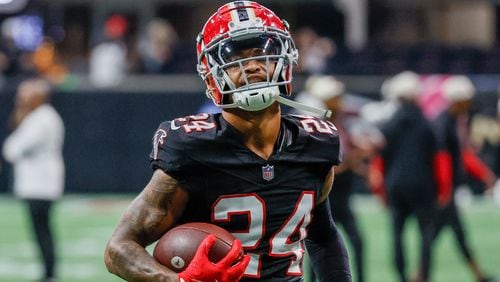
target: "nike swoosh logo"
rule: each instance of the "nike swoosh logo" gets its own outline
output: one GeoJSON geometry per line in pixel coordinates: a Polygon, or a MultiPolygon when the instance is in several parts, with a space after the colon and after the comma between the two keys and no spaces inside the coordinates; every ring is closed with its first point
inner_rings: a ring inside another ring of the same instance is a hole
{"type": "Polygon", "coordinates": [[[176,130],[180,128],[180,126],[178,126],[173,122],[175,121],[171,121],[171,122],[170,126],[171,130],[176,130]]]}

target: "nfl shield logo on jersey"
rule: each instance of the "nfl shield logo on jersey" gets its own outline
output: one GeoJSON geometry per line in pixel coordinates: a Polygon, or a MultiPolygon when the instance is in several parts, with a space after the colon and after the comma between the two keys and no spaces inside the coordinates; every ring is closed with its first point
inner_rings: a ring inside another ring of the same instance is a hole
{"type": "Polygon", "coordinates": [[[271,181],[274,177],[274,166],[267,165],[262,167],[262,171],[263,179],[267,181],[271,181]]]}

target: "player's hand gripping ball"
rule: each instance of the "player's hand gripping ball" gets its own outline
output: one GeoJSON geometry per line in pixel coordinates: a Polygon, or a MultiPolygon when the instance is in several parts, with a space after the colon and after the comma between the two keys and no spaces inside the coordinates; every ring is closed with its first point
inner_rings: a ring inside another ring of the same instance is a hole
{"type": "MultiPolygon", "coordinates": [[[[207,223],[196,222],[183,224],[175,227],[170,230],[161,237],[154,249],[153,255],[156,260],[163,265],[178,273],[183,272],[190,263],[195,255],[202,241],[210,234],[215,235],[215,241],[208,254],[208,258],[211,262],[216,263],[226,256],[231,249],[235,239],[233,235],[226,230],[218,226],[207,223]]],[[[243,257],[243,251],[241,250],[239,258],[243,257]]]]}

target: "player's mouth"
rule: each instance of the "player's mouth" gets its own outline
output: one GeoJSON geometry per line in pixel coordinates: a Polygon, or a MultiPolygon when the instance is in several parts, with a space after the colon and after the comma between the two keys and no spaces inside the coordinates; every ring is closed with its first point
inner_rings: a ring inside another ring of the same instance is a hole
{"type": "Polygon", "coordinates": [[[247,78],[249,84],[263,82],[267,81],[266,80],[266,76],[264,75],[249,75],[247,78]]]}

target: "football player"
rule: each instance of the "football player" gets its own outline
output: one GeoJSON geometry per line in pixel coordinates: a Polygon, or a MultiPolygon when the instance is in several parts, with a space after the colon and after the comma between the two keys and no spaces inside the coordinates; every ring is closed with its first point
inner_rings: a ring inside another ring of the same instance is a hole
{"type": "Polygon", "coordinates": [[[487,189],[493,187],[496,177],[492,171],[483,163],[467,145],[467,140],[461,136],[460,126],[465,126],[460,122],[467,118],[476,89],[468,77],[460,75],[452,75],[443,84],[443,95],[449,103],[449,107],[434,120],[434,128],[438,144],[438,159],[439,164],[438,177],[438,184],[442,187],[442,194],[446,201],[439,210],[435,219],[436,223],[434,239],[438,237],[444,227],[449,226],[454,233],[457,245],[469,268],[478,282],[499,281],[487,276],[480,267],[478,262],[467,239],[466,232],[453,194],[456,187],[463,183],[464,175],[468,174],[484,183],[487,189]]]}
{"type": "Polygon", "coordinates": [[[223,112],[219,114],[201,114],[179,118],[161,123],[154,136],[151,163],[154,172],[150,182],[131,204],[121,220],[106,248],[105,259],[107,269],[126,280],[146,281],[303,281],[302,260],[306,248],[311,257],[316,274],[321,281],[351,281],[347,252],[331,216],[328,196],[334,176],[333,166],[340,163],[339,138],[335,126],[330,122],[303,115],[282,115],[279,102],[328,115],[325,111],[298,104],[284,97],[291,95],[292,67],[297,62],[298,54],[288,28],[288,24],[262,5],[249,1],[236,1],[224,5],[208,19],[197,40],[198,70],[207,87],[207,95],[223,112]],[[208,261],[207,253],[214,240],[213,236],[206,237],[187,269],[178,274],[155,261],[144,248],[177,224],[195,221],[208,222],[221,226],[238,238],[224,261],[215,264],[208,261]],[[247,253],[240,261],[237,257],[242,249],[247,253]]]}
{"type": "Polygon", "coordinates": [[[407,254],[404,247],[404,229],[412,215],[417,221],[419,229],[420,248],[419,252],[420,268],[415,281],[422,282],[429,281],[432,255],[432,238],[434,230],[433,219],[437,213],[435,208],[438,198],[438,194],[434,180],[434,170],[433,165],[437,151],[435,138],[430,122],[425,118],[421,109],[418,104],[418,98],[421,87],[420,76],[412,71],[404,71],[384,81],[381,90],[383,96],[393,100],[398,105],[391,117],[381,128],[386,140],[385,147],[381,150],[380,155],[373,160],[374,168],[380,182],[375,184],[373,188],[378,188],[378,193],[385,195],[384,200],[389,210],[391,223],[394,265],[398,275],[398,281],[408,281],[407,260],[407,254]]]}

